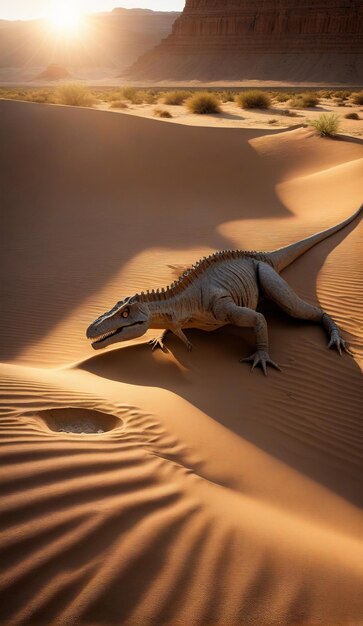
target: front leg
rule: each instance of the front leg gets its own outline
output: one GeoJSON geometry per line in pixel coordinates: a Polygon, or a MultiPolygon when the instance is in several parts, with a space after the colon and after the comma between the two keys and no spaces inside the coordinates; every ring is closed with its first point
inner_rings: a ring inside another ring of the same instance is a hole
{"type": "Polygon", "coordinates": [[[169,331],[169,329],[165,329],[160,336],[150,340],[148,343],[152,347],[152,351],[153,351],[158,348],[162,349],[164,351],[166,350],[164,342],[167,335],[169,331]]]}
{"type": "Polygon", "coordinates": [[[163,331],[163,332],[160,336],[150,340],[148,344],[152,346],[152,351],[160,347],[164,352],[166,350],[164,342],[167,334],[171,332],[179,338],[187,347],[188,351],[192,351],[192,345],[184,333],[180,328],[170,328],[172,329],[167,329],[163,331]]]}
{"type": "Polygon", "coordinates": [[[254,329],[256,340],[256,352],[247,358],[241,359],[241,362],[252,362],[251,372],[256,366],[260,365],[265,375],[267,375],[267,364],[281,371],[279,366],[270,359],[268,351],[268,337],[267,324],[263,315],[251,309],[244,307],[240,307],[235,304],[232,299],[223,299],[214,306],[214,313],[217,319],[222,322],[228,322],[240,327],[249,327],[254,329]]]}

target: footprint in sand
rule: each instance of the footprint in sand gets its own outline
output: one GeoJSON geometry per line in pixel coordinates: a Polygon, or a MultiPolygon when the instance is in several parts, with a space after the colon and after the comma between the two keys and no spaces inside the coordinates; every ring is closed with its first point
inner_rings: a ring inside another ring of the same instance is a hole
{"type": "Polygon", "coordinates": [[[61,408],[42,411],[39,415],[40,419],[48,428],[54,432],[74,434],[102,434],[120,427],[123,423],[121,419],[113,415],[89,409],[69,408],[61,408]]]}

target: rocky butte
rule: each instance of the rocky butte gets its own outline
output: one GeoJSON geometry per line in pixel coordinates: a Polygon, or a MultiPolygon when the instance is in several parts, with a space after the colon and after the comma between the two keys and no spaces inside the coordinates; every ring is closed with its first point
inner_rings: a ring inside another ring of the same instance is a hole
{"type": "Polygon", "coordinates": [[[141,57],[127,72],[129,77],[148,79],[205,80],[209,81],[254,79],[288,81],[351,83],[363,83],[363,0],[187,0],[183,13],[174,23],[171,34],[155,48],[141,57]]]}

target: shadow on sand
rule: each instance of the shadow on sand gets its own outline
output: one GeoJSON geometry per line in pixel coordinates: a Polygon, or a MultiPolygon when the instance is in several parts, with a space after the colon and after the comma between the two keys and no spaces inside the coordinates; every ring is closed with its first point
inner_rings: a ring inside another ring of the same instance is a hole
{"type": "Polygon", "coordinates": [[[3,227],[1,237],[1,261],[0,280],[5,289],[0,315],[2,361],[12,359],[29,343],[36,343],[91,294],[96,293],[139,252],[154,247],[187,248],[200,245],[221,248],[230,247],[230,242],[215,231],[218,225],[241,217],[241,208],[246,218],[281,217],[291,215],[275,194],[275,179],[267,164],[247,142],[252,138],[277,132],[193,127],[164,124],[158,121],[89,110],[21,102],[0,101],[0,185],[2,192],[3,227]],[[204,228],[194,228],[193,215],[196,210],[204,228]],[[19,328],[27,328],[28,332],[19,334],[19,328]]]}
{"type": "MultiPolygon", "coordinates": [[[[271,355],[283,368],[282,374],[271,369],[266,379],[259,370],[250,375],[248,366],[239,363],[239,359],[250,354],[254,349],[253,332],[227,327],[211,334],[191,330],[187,333],[195,348],[190,355],[176,338],[167,339],[168,354],[156,358],[148,345],[142,344],[116,349],[94,356],[80,365],[81,369],[110,380],[138,385],[165,388],[180,396],[232,431],[335,492],[357,504],[362,503],[361,476],[356,459],[362,456],[362,447],[358,440],[351,442],[344,435],[347,407],[342,397],[349,403],[349,423],[358,429],[363,407],[360,391],[362,373],[354,360],[346,354],[341,359],[336,352],[327,350],[327,342],[322,329],[317,326],[291,319],[266,302],[263,308],[269,327],[271,355]],[[348,444],[349,455],[343,454],[348,444]]],[[[316,289],[317,276],[328,254],[358,225],[354,222],[343,230],[315,247],[283,273],[293,288],[297,265],[305,277],[305,296],[312,302],[317,302],[316,289]]]]}

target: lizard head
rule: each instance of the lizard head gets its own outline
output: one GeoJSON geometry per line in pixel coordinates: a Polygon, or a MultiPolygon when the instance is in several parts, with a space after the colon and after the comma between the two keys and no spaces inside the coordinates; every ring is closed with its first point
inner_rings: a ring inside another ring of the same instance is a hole
{"type": "Polygon", "coordinates": [[[92,343],[92,347],[96,350],[102,349],[114,343],[125,341],[141,336],[148,330],[150,323],[150,313],[146,304],[140,301],[136,295],[132,297],[128,297],[119,302],[109,311],[103,314],[92,323],[87,330],[87,337],[92,343]]]}

